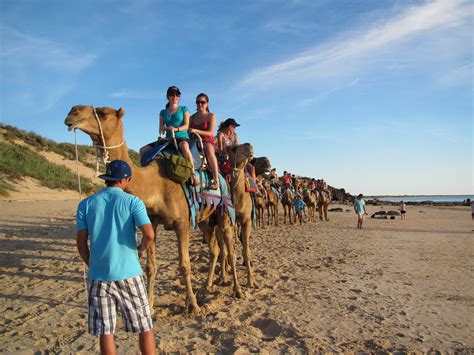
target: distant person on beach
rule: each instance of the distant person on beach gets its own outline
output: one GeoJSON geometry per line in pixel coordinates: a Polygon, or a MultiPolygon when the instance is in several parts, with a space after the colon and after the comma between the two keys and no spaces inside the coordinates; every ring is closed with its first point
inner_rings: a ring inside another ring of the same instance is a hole
{"type": "Polygon", "coordinates": [[[299,224],[302,225],[303,219],[303,210],[305,205],[306,205],[304,201],[302,200],[301,195],[300,193],[297,193],[296,196],[293,201],[296,215],[299,221],[299,224]]]}
{"type": "Polygon", "coordinates": [[[364,221],[364,216],[367,215],[366,209],[365,206],[365,202],[363,199],[363,195],[359,194],[357,198],[355,199],[354,204],[354,209],[358,217],[357,229],[362,229],[363,219],[364,221]]]}
{"type": "Polygon", "coordinates": [[[114,160],[108,164],[106,173],[98,177],[105,180],[107,187],[80,202],[77,209],[77,246],[79,254],[88,267],[88,332],[99,337],[101,353],[115,354],[114,334],[117,321],[117,308],[122,312],[125,331],[139,334],[139,346],[142,353],[155,354],[155,339],[150,311],[139,259],[154,240],[154,233],[144,203],[138,198],[123,191],[132,177],[131,167],[124,161],[114,160]],[[137,247],[136,226],[142,231],[143,235],[141,242],[137,247]]]}
{"type": "Polygon", "coordinates": [[[405,205],[404,201],[401,201],[400,207],[399,207],[401,215],[401,220],[405,220],[406,218],[406,203],[405,205]]]}
{"type": "Polygon", "coordinates": [[[470,204],[471,206],[471,212],[472,210],[471,214],[473,222],[474,220],[474,199],[473,202],[472,200],[470,204]]]}

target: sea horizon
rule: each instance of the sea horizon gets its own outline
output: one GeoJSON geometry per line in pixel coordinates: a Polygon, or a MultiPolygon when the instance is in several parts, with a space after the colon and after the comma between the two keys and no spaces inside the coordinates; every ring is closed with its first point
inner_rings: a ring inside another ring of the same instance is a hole
{"type": "Polygon", "coordinates": [[[467,200],[467,199],[474,200],[474,194],[449,195],[437,194],[432,195],[374,195],[366,196],[367,199],[377,199],[388,202],[398,202],[402,201],[409,202],[425,202],[423,201],[432,202],[463,202],[467,200]]]}

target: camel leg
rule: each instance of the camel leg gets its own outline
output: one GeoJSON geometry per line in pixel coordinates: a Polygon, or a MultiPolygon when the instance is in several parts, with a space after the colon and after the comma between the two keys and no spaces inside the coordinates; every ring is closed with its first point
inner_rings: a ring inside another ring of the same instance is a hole
{"type": "Polygon", "coordinates": [[[270,220],[271,206],[269,205],[266,206],[267,216],[267,226],[271,225],[270,224],[270,220]]]}
{"type": "Polygon", "coordinates": [[[327,221],[329,221],[328,216],[328,205],[327,203],[324,207],[324,213],[326,222],[327,221]]]}
{"type": "Polygon", "coordinates": [[[196,297],[194,293],[192,288],[191,277],[191,265],[189,255],[189,232],[190,230],[188,221],[185,222],[176,222],[174,228],[175,229],[178,241],[179,263],[179,269],[185,281],[186,291],[186,311],[190,310],[193,313],[197,313],[201,310],[197,303],[196,297]]]}
{"type": "MultiPolygon", "coordinates": [[[[225,245],[228,252],[228,258],[226,258],[231,266],[233,281],[233,296],[237,298],[243,298],[244,295],[238,282],[237,272],[236,267],[235,242],[234,235],[234,229],[229,218],[226,214],[222,220],[220,221],[218,233],[221,237],[220,239],[224,239],[225,245]]],[[[227,273],[224,267],[221,268],[224,270],[225,278],[227,278],[227,273]]]]}
{"type": "Polygon", "coordinates": [[[323,221],[323,210],[322,212],[323,207],[321,204],[318,209],[319,215],[320,222],[321,221],[323,221]]]}
{"type": "MultiPolygon", "coordinates": [[[[150,308],[151,314],[155,313],[154,312],[154,287],[157,270],[156,251],[156,242],[157,238],[155,236],[155,241],[147,250],[146,270],[147,288],[147,296],[150,308]]],[[[157,225],[158,225],[156,221],[153,221],[152,227],[156,234],[157,225]]]]}
{"type": "Polygon", "coordinates": [[[207,283],[207,289],[209,290],[212,288],[215,270],[217,262],[219,257],[220,249],[217,242],[216,233],[215,231],[212,231],[210,237],[209,247],[210,253],[210,262],[209,260],[210,265],[207,283]]]}
{"type": "Polygon", "coordinates": [[[274,205],[276,206],[273,206],[274,225],[277,226],[278,226],[279,222],[278,209],[278,204],[274,205]]]}
{"type": "Polygon", "coordinates": [[[247,287],[252,288],[258,288],[255,279],[253,272],[251,260],[250,245],[250,238],[251,222],[247,222],[241,226],[241,239],[243,252],[244,262],[246,266],[247,270],[247,287]]]}
{"type": "Polygon", "coordinates": [[[154,287],[157,270],[156,253],[156,246],[155,241],[147,250],[146,270],[147,284],[147,296],[150,308],[151,315],[154,313],[154,287]]]}
{"type": "MultiPolygon", "coordinates": [[[[228,282],[228,275],[229,269],[232,264],[232,260],[228,260],[232,257],[229,254],[228,249],[226,245],[225,238],[227,237],[224,233],[221,220],[216,232],[220,250],[220,261],[221,265],[219,278],[218,282],[221,286],[228,282]]],[[[233,233],[232,236],[233,238],[233,233]]]]}

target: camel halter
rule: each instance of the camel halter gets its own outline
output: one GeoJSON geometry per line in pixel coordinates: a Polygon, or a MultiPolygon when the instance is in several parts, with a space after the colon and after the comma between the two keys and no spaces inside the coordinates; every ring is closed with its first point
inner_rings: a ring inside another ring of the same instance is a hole
{"type": "Polygon", "coordinates": [[[112,149],[120,147],[125,143],[124,139],[120,144],[112,146],[107,146],[105,140],[101,123],[97,113],[96,108],[92,106],[94,116],[98,124],[99,129],[102,142],[102,145],[100,145],[93,139],[93,145],[96,149],[96,175],[99,176],[99,164],[101,163],[105,165],[109,162],[109,154],[108,149],[112,149]],[[99,157],[99,152],[100,148],[102,153],[99,157]]]}

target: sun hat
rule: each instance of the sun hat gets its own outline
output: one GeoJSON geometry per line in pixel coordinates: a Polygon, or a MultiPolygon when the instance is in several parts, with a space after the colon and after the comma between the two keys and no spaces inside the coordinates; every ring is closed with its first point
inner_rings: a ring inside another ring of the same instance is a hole
{"type": "Polygon", "coordinates": [[[125,178],[128,178],[132,176],[131,168],[127,162],[120,160],[115,160],[110,162],[107,166],[106,173],[99,176],[98,177],[104,180],[109,181],[119,181],[125,178]]]}
{"type": "Polygon", "coordinates": [[[238,127],[241,125],[237,123],[234,118],[228,118],[223,122],[222,123],[222,127],[227,127],[232,125],[236,127],[238,127]]]}
{"type": "Polygon", "coordinates": [[[167,96],[171,94],[171,93],[175,93],[179,95],[181,95],[181,93],[178,87],[176,86],[170,86],[167,90],[167,96]]]}

